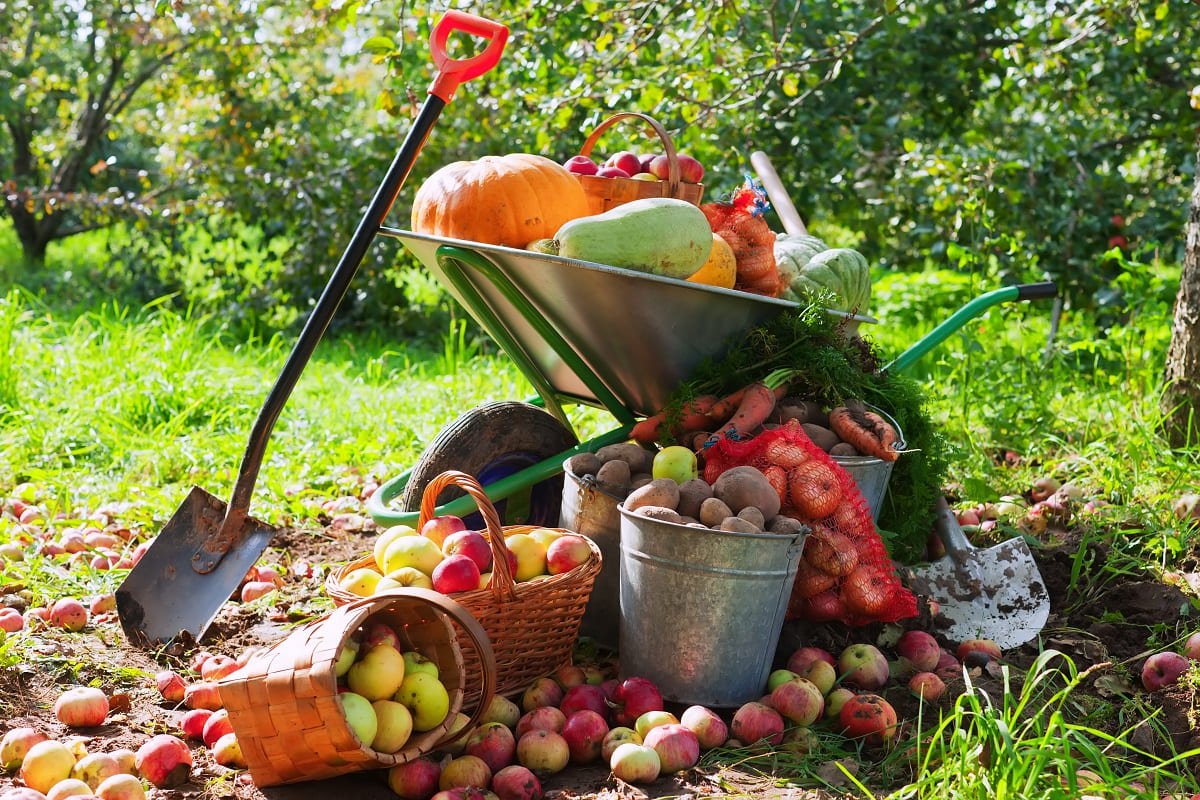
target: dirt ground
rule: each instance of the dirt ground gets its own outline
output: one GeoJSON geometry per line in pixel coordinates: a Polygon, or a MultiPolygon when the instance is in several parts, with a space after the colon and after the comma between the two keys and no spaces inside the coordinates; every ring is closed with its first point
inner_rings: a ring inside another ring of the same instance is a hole
{"type": "MultiPolygon", "coordinates": [[[[34,726],[62,740],[72,735],[54,717],[50,705],[66,686],[93,683],[111,695],[113,709],[104,727],[83,732],[89,752],[138,747],[152,733],[177,733],[184,708],[163,701],[154,686],[153,674],[164,667],[185,671],[189,648],[148,652],[128,645],[113,615],[97,617],[81,634],[40,628],[35,659],[0,672],[0,734],[16,726],[34,726]]],[[[1092,673],[1075,694],[1077,704],[1108,703],[1136,683],[1149,629],[1174,625],[1189,602],[1182,590],[1145,575],[1131,575],[1103,584],[1085,579],[1072,591],[1071,574],[1078,547],[1069,533],[1054,544],[1035,551],[1052,599],[1052,614],[1042,636],[1042,646],[1062,651],[1092,673]]],[[[352,508],[323,518],[324,527],[286,530],[275,537],[265,559],[287,568],[286,583],[276,603],[227,604],[199,647],[234,657],[247,648],[268,645],[285,636],[293,624],[328,609],[321,587],[329,568],[368,552],[375,531],[367,519],[352,508]]],[[[543,781],[548,797],[560,799],[700,797],[824,798],[836,795],[823,787],[789,785],[788,774],[757,762],[720,761],[709,756],[696,768],[638,788],[615,780],[605,768],[573,766],[543,781]]],[[[254,786],[249,775],[215,765],[205,747],[195,743],[192,779],[180,789],[153,791],[152,800],[182,800],[195,797],[252,800],[319,800],[340,794],[368,800],[395,800],[379,771],[262,790],[254,786]]],[[[819,645],[835,653],[852,641],[872,641],[882,629],[851,629],[838,625],[808,626],[789,622],[782,632],[776,658],[781,664],[798,645],[819,645]]],[[[1200,746],[1200,729],[1196,722],[1197,698],[1189,691],[1144,696],[1151,705],[1161,705],[1177,751],[1200,746]]],[[[902,719],[916,717],[917,702],[902,684],[884,691],[902,719]]],[[[1004,654],[1017,675],[1038,656],[1036,643],[1004,654]]],[[[1200,563],[1192,556],[1179,565],[1179,583],[1200,585],[1200,563]]],[[[986,688],[999,689],[999,670],[978,673],[976,683],[986,688]]],[[[19,605],[18,584],[0,587],[4,602],[19,605]]],[[[10,774],[0,776],[0,791],[20,783],[10,774]]],[[[1164,749],[1147,731],[1141,743],[1149,749],[1164,749]]],[[[938,634],[927,619],[912,624],[938,634]]],[[[871,786],[881,794],[895,786],[871,786]]]]}

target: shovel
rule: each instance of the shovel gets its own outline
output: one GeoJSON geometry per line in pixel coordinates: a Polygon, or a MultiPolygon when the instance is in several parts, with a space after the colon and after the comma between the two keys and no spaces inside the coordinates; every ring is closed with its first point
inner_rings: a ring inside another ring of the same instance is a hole
{"type": "Polygon", "coordinates": [[[229,503],[195,486],[116,591],[118,615],[128,640],[143,647],[188,635],[198,640],[270,542],[277,529],[249,515],[249,503],[274,424],[392,206],[418,154],[443,108],[450,102],[459,84],[481,76],[497,64],[508,38],[506,26],[460,11],[447,11],[433,29],[430,42],[436,74],[423,105],[307,321],[254,424],[229,503]],[[467,59],[450,59],[446,48],[450,33],[457,31],[489,40],[482,52],[467,59]]]}
{"type": "Polygon", "coordinates": [[[1023,539],[1015,538],[986,549],[975,548],[971,545],[944,498],[939,498],[935,529],[946,550],[946,556],[929,564],[911,568],[910,587],[940,603],[940,616],[950,624],[943,632],[952,640],[991,639],[1004,651],[1023,644],[1038,636],[1048,617],[1050,608],[1048,592],[1029,548],[1023,539]]]}

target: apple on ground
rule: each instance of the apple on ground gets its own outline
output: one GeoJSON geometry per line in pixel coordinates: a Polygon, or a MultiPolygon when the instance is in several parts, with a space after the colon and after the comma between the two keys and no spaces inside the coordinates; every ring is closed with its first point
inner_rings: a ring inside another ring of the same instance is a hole
{"type": "Polygon", "coordinates": [[[810,725],[822,717],[824,710],[824,696],[816,685],[804,678],[796,677],[777,686],[771,693],[771,706],[787,721],[802,727],[810,725]]]}
{"type": "Polygon", "coordinates": [[[817,659],[806,665],[797,673],[798,677],[806,679],[815,685],[823,696],[833,690],[838,678],[836,668],[832,665],[825,661],[817,659]]]}
{"type": "Polygon", "coordinates": [[[722,718],[712,710],[700,705],[692,705],[685,709],[680,716],[680,723],[695,733],[701,749],[706,750],[721,746],[728,738],[728,727],[722,718]]]}
{"type": "Polygon", "coordinates": [[[841,709],[848,700],[856,696],[854,691],[845,687],[839,687],[834,689],[826,696],[825,701],[826,708],[824,716],[828,719],[837,719],[841,709]]]}
{"type": "Polygon", "coordinates": [[[607,720],[609,719],[609,707],[605,699],[604,693],[601,686],[585,683],[569,687],[566,691],[558,706],[567,717],[580,710],[587,709],[594,711],[607,720]]]}
{"type": "Polygon", "coordinates": [[[941,656],[941,648],[934,637],[925,631],[917,630],[908,630],[901,635],[896,645],[896,651],[899,656],[909,662],[914,672],[929,672],[935,669],[941,656]]]}
{"type": "Polygon", "coordinates": [[[961,642],[958,646],[956,652],[957,657],[960,661],[965,663],[969,655],[976,652],[985,654],[988,660],[999,660],[1001,657],[1001,651],[998,645],[994,641],[986,639],[974,639],[961,642]]]}
{"type": "Polygon", "coordinates": [[[242,602],[248,603],[261,598],[277,590],[276,584],[268,581],[253,581],[245,584],[241,587],[240,598],[242,602]]]}
{"type": "Polygon", "coordinates": [[[576,686],[582,685],[587,682],[587,675],[582,667],[572,664],[567,664],[557,669],[552,675],[555,681],[562,687],[565,692],[576,686]]]}
{"type": "Polygon", "coordinates": [[[874,694],[861,694],[848,699],[839,712],[839,722],[844,734],[853,739],[861,739],[867,746],[879,746],[892,742],[898,730],[896,713],[893,707],[881,696],[874,694]]]}
{"type": "Polygon", "coordinates": [[[234,769],[241,769],[247,766],[241,746],[235,733],[229,732],[215,742],[212,748],[213,759],[218,765],[234,769]]]}
{"type": "Polygon", "coordinates": [[[412,761],[394,766],[388,770],[387,781],[389,788],[402,800],[425,800],[437,792],[442,769],[440,763],[427,756],[423,756],[412,761]]]}
{"type": "Polygon", "coordinates": [[[612,753],[609,764],[614,775],[621,780],[633,784],[648,784],[657,780],[661,771],[661,761],[656,750],[643,744],[626,742],[619,745],[612,753]]]}
{"type": "Polygon", "coordinates": [[[888,661],[881,651],[871,644],[859,643],[850,645],[844,649],[839,658],[838,665],[842,681],[849,686],[865,689],[878,689],[885,685],[890,675],[888,661]]]}
{"type": "Polygon", "coordinates": [[[473,787],[486,788],[490,783],[492,776],[492,772],[485,762],[477,756],[467,755],[462,755],[452,759],[443,765],[438,784],[439,788],[444,791],[456,787],[473,787]]]}
{"type": "Polygon", "coordinates": [[[648,732],[656,727],[669,724],[678,724],[679,720],[673,713],[663,710],[654,710],[646,712],[638,717],[635,721],[634,728],[645,742],[648,732]]]}
{"type": "Polygon", "coordinates": [[[215,712],[208,709],[193,709],[186,712],[180,720],[180,726],[181,730],[187,738],[203,741],[203,731],[206,724],[215,712]]]}
{"type": "Polygon", "coordinates": [[[27,787],[45,794],[57,783],[68,778],[76,760],[75,756],[65,744],[55,740],[46,740],[32,745],[27,751],[20,765],[20,778],[27,787]]]}
{"type": "Polygon", "coordinates": [[[521,717],[521,711],[519,706],[511,700],[501,695],[493,695],[492,699],[480,718],[480,724],[491,722],[499,722],[514,730],[521,717]]]}
{"type": "Polygon", "coordinates": [[[1189,636],[1185,642],[1183,648],[1183,654],[1187,657],[1192,660],[1200,661],[1200,630],[1189,636]]]}
{"type": "Polygon", "coordinates": [[[933,671],[944,681],[962,677],[962,666],[956,657],[948,651],[942,649],[939,656],[939,660],[933,671]]]}
{"type": "Polygon", "coordinates": [[[535,729],[521,736],[517,743],[517,759],[520,764],[528,768],[537,775],[549,775],[557,773],[566,767],[570,758],[570,748],[561,734],[552,731],[535,729]]]}
{"type": "Polygon", "coordinates": [[[661,771],[671,773],[689,769],[699,761],[700,747],[696,734],[688,728],[678,724],[669,724],[652,728],[644,738],[644,744],[654,749],[659,754],[661,771]]]}
{"type": "Polygon", "coordinates": [[[766,686],[766,690],[768,694],[781,684],[800,676],[797,673],[789,669],[778,669],[771,672],[768,677],[766,686]]]}
{"type": "Polygon", "coordinates": [[[491,786],[492,790],[500,800],[542,800],[544,793],[540,782],[534,773],[524,766],[514,764],[505,767],[494,774],[491,786]]]}
{"type": "Polygon", "coordinates": [[[97,786],[94,794],[102,800],[145,800],[145,791],[140,779],[130,773],[119,773],[106,779],[97,786]]]}
{"type": "Polygon", "coordinates": [[[1146,690],[1152,692],[1175,685],[1181,676],[1190,666],[1189,659],[1175,652],[1166,651],[1151,655],[1144,663],[1141,674],[1142,683],[1146,690]]]}
{"type": "Polygon", "coordinates": [[[179,674],[170,670],[166,670],[157,672],[155,677],[157,688],[164,700],[174,703],[182,702],[184,696],[185,682],[179,674]]]}
{"type": "Polygon", "coordinates": [[[136,763],[138,774],[159,789],[170,788],[186,783],[189,779],[192,763],[190,748],[181,739],[167,734],[153,736],[137,750],[136,763]]]}
{"type": "Polygon", "coordinates": [[[117,760],[121,767],[121,773],[136,775],[136,753],[132,750],[128,748],[118,748],[108,752],[117,760]]]}
{"type": "Polygon", "coordinates": [[[227,734],[233,732],[233,728],[229,713],[225,708],[212,713],[207,720],[202,731],[201,738],[206,747],[212,748],[218,739],[227,734]]]}
{"type": "Polygon", "coordinates": [[[37,743],[50,740],[48,736],[42,732],[32,727],[17,727],[6,732],[0,742],[0,768],[7,770],[17,769],[21,764],[28,750],[37,743]]]}
{"type": "Polygon", "coordinates": [[[533,730],[547,730],[559,733],[564,729],[567,718],[562,710],[553,706],[542,706],[525,713],[518,721],[515,732],[518,739],[525,734],[533,730]]]}
{"type": "Polygon", "coordinates": [[[730,728],[732,736],[746,744],[754,744],[764,740],[771,745],[779,744],[782,739],[785,727],[783,717],[775,710],[759,702],[752,701],[742,705],[734,714],[730,728]]]}
{"type": "Polygon", "coordinates": [[[561,686],[550,677],[540,677],[533,680],[522,696],[522,708],[527,712],[539,707],[548,706],[558,706],[564,698],[564,692],[561,686]]]}
{"type": "Polygon", "coordinates": [[[94,687],[76,687],[63,692],[56,700],[53,707],[54,714],[58,720],[69,727],[97,727],[103,724],[109,709],[108,697],[99,689],[94,687]]]}
{"type": "Polygon", "coordinates": [[[619,725],[632,726],[638,717],[648,711],[663,710],[664,706],[662,695],[654,684],[648,678],[633,676],[625,679],[615,686],[612,697],[618,707],[614,714],[614,721],[619,725]]]}
{"type": "Polygon", "coordinates": [[[582,709],[568,717],[561,733],[568,746],[570,762],[578,764],[587,764],[599,759],[604,740],[609,731],[609,726],[603,716],[589,709],[582,709]]]}
{"type": "Polygon", "coordinates": [[[48,620],[51,625],[74,633],[84,628],[88,621],[88,611],[79,600],[69,597],[58,599],[51,607],[48,620]]]}
{"type": "Polygon", "coordinates": [[[475,756],[483,760],[494,774],[514,762],[516,750],[516,739],[512,731],[501,722],[489,722],[476,727],[467,737],[464,750],[465,754],[475,756]]]}
{"type": "Polygon", "coordinates": [[[930,702],[936,702],[944,695],[946,688],[944,681],[936,674],[931,672],[918,672],[911,677],[908,683],[909,688],[912,693],[923,701],[930,702]]]}
{"type": "Polygon", "coordinates": [[[807,727],[793,727],[786,732],[780,746],[783,751],[796,755],[806,755],[818,749],[820,745],[820,739],[812,729],[807,727]]]}
{"type": "Polygon", "coordinates": [[[207,681],[217,681],[231,674],[240,668],[235,658],[224,655],[215,655],[205,662],[201,670],[201,677],[207,681]]]}
{"type": "Polygon", "coordinates": [[[618,726],[610,729],[602,741],[601,748],[601,758],[606,763],[610,762],[614,750],[622,744],[627,743],[642,744],[642,739],[633,729],[623,726],[618,726]]]}
{"type": "Polygon", "coordinates": [[[77,779],[67,778],[55,784],[46,794],[47,800],[65,800],[69,797],[89,797],[94,796],[92,788],[82,781],[77,779]]]}

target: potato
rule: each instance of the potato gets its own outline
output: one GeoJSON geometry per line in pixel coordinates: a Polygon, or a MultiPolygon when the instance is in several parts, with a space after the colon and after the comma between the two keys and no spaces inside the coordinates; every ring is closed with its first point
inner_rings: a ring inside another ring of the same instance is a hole
{"type": "Polygon", "coordinates": [[[801,423],[812,423],[827,427],[829,422],[827,413],[822,410],[819,404],[814,401],[789,396],[782,399],[777,407],[780,421],[785,422],[794,419],[801,423]]]}
{"type": "Polygon", "coordinates": [[[689,527],[705,530],[710,530],[710,527],[703,524],[699,522],[688,522],[684,523],[689,527]]]}
{"type": "Polygon", "coordinates": [[[771,533],[783,535],[791,535],[802,532],[808,533],[808,526],[799,520],[783,515],[779,515],[772,519],[767,526],[766,530],[771,533]]]}
{"type": "Polygon", "coordinates": [[[635,511],[643,507],[652,506],[668,508],[675,512],[680,501],[679,485],[672,479],[665,478],[653,480],[649,483],[631,492],[625,502],[625,508],[630,511],[635,511]]]}
{"type": "Polygon", "coordinates": [[[731,516],[721,522],[719,529],[723,531],[747,533],[760,533],[761,529],[741,517],[731,516]]]}
{"type": "Polygon", "coordinates": [[[589,452],[579,453],[566,460],[565,465],[566,470],[577,477],[581,477],[587,475],[596,475],[603,463],[596,454],[589,452]]]}
{"type": "Polygon", "coordinates": [[[648,518],[663,522],[668,522],[678,524],[682,524],[682,519],[673,509],[657,506],[642,506],[635,513],[648,518]]]}
{"type": "Polygon", "coordinates": [[[623,496],[630,490],[630,473],[628,463],[618,460],[613,460],[603,464],[596,473],[596,480],[600,488],[611,493],[623,496]]]}
{"type": "Polygon", "coordinates": [[[841,439],[831,430],[826,427],[812,423],[804,423],[802,427],[804,431],[813,442],[825,452],[829,452],[835,446],[841,442],[841,439]]]}
{"type": "Polygon", "coordinates": [[[706,500],[712,497],[712,488],[706,481],[697,478],[685,482],[679,485],[680,501],[677,509],[681,515],[699,518],[701,505],[706,500]]]}
{"type": "Polygon", "coordinates": [[[750,506],[740,510],[736,516],[749,522],[755,526],[760,531],[765,529],[765,519],[761,510],[754,506],[750,506]]]}
{"type": "Polygon", "coordinates": [[[843,441],[838,443],[828,451],[831,456],[856,457],[860,455],[857,449],[848,443],[843,441]]]}
{"type": "Polygon", "coordinates": [[[726,518],[734,515],[729,506],[719,499],[714,497],[710,497],[702,502],[699,512],[699,518],[702,523],[709,527],[717,527],[726,518]]]}
{"type": "Polygon", "coordinates": [[[752,506],[758,508],[766,519],[777,515],[781,506],[780,497],[762,472],[751,466],[739,466],[730,469],[720,475],[713,485],[713,495],[724,502],[735,514],[745,507],[752,506]]]}
{"type": "Polygon", "coordinates": [[[631,490],[639,488],[651,482],[653,479],[652,475],[648,473],[637,473],[631,476],[630,485],[631,490]]]}
{"type": "Polygon", "coordinates": [[[605,446],[599,449],[596,454],[604,462],[615,460],[625,461],[629,465],[631,473],[644,472],[648,473],[652,472],[654,453],[634,443],[627,442],[605,446]]]}

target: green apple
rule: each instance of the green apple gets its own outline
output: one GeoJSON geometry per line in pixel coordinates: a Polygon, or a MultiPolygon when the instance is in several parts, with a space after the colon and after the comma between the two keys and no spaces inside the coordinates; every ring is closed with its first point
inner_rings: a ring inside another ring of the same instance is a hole
{"type": "MultiPolygon", "coordinates": [[[[464,752],[466,744],[467,736],[465,735],[449,743],[439,747],[438,751],[455,756],[460,755],[464,752]]],[[[467,726],[470,722],[470,717],[461,712],[457,712],[448,727],[447,737],[452,736],[467,726]]]]}
{"type": "Polygon", "coordinates": [[[668,478],[680,484],[696,478],[698,474],[696,454],[689,448],[681,446],[668,446],[659,451],[655,456],[652,463],[652,475],[654,479],[668,478]]]}
{"type": "Polygon", "coordinates": [[[353,692],[343,692],[337,695],[342,707],[343,713],[351,730],[363,744],[368,745],[375,739],[378,728],[378,721],[375,710],[367,699],[353,692]]]}
{"type": "Polygon", "coordinates": [[[405,667],[403,655],[394,647],[389,644],[381,644],[370,648],[349,669],[347,675],[347,683],[351,692],[361,695],[370,702],[391,697],[401,685],[405,675],[405,667]]]}
{"type": "Polygon", "coordinates": [[[437,663],[414,650],[405,652],[403,654],[405,666],[405,675],[410,675],[425,672],[430,674],[437,678],[439,677],[439,671],[437,663]]]}
{"type": "Polygon", "coordinates": [[[407,707],[413,715],[413,729],[421,732],[430,730],[443,722],[449,712],[450,702],[448,693],[441,681],[427,673],[421,672],[404,678],[393,698],[407,707]]]}
{"type": "Polygon", "coordinates": [[[631,176],[632,179],[646,181],[651,181],[658,182],[660,179],[651,173],[647,172],[641,172],[631,176]]]}
{"type": "Polygon", "coordinates": [[[347,673],[356,660],[360,646],[358,641],[354,639],[349,639],[342,646],[338,653],[335,665],[335,677],[342,677],[347,673]]]}
{"type": "Polygon", "coordinates": [[[639,736],[644,740],[649,731],[657,727],[670,724],[675,725],[679,724],[679,720],[673,713],[662,710],[651,710],[639,715],[635,721],[634,727],[639,736]]]}
{"type": "Polygon", "coordinates": [[[413,728],[413,719],[407,707],[398,702],[389,699],[376,701],[371,704],[375,712],[378,722],[377,732],[370,746],[377,751],[390,754],[400,751],[410,738],[413,728]]]}
{"type": "Polygon", "coordinates": [[[539,541],[528,534],[518,533],[506,537],[505,542],[509,549],[517,559],[517,569],[514,577],[518,582],[529,580],[540,575],[546,574],[547,569],[546,558],[546,549],[539,541]]]}
{"type": "Polygon", "coordinates": [[[338,585],[343,591],[363,597],[367,597],[373,594],[379,582],[383,576],[377,571],[367,568],[357,568],[348,573],[340,580],[338,585]]]}
{"type": "Polygon", "coordinates": [[[778,669],[771,672],[767,680],[767,693],[771,692],[779,685],[800,676],[796,672],[786,669],[778,669]]]}
{"type": "Polygon", "coordinates": [[[418,532],[409,526],[403,525],[396,525],[388,528],[378,535],[373,546],[373,555],[377,565],[382,565],[387,548],[392,543],[398,538],[405,536],[417,536],[418,532]]]}
{"type": "Polygon", "coordinates": [[[404,567],[414,567],[427,575],[431,574],[443,558],[442,550],[430,539],[419,536],[400,536],[387,546],[381,566],[384,574],[391,574],[404,567]]]}
{"type": "Polygon", "coordinates": [[[514,730],[521,716],[521,708],[511,700],[501,695],[496,694],[480,717],[480,724],[491,722],[499,722],[514,730]]]}

